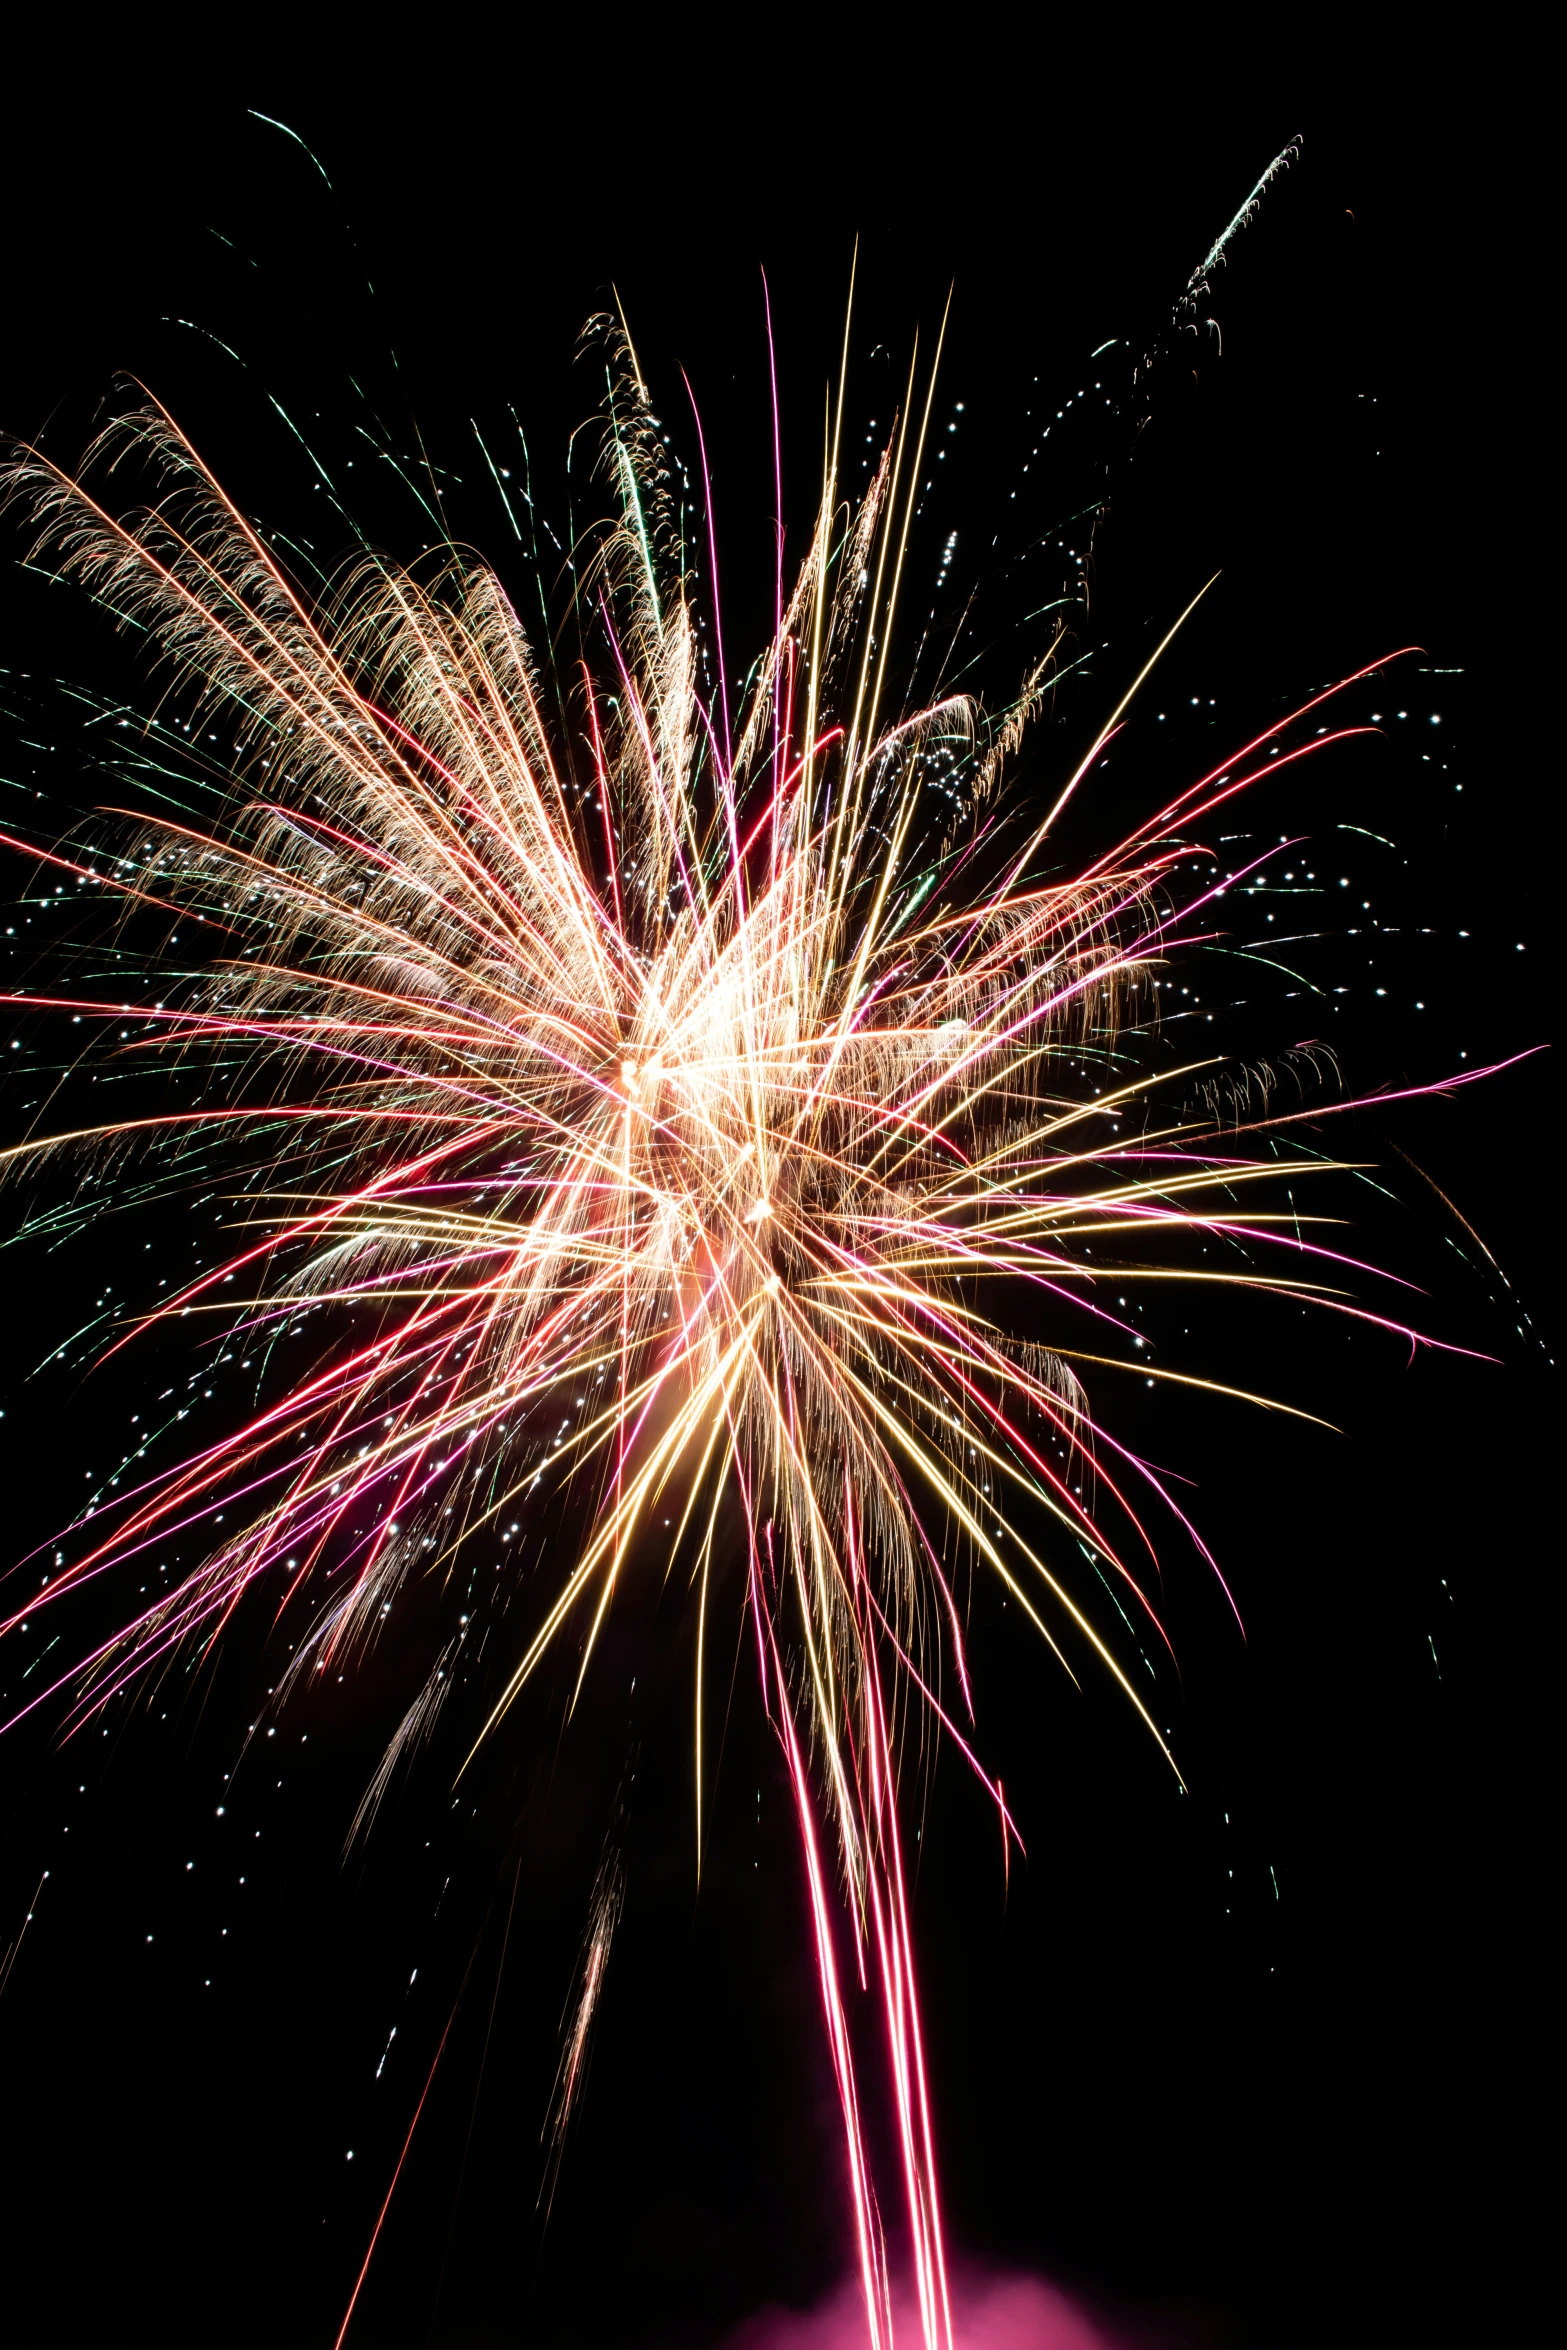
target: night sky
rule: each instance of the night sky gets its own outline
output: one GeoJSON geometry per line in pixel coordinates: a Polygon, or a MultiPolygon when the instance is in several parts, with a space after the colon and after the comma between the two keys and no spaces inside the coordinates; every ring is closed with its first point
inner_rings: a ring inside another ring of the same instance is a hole
{"type": "MultiPolygon", "coordinates": [[[[955,284],[937,416],[946,448],[915,546],[923,580],[986,581],[975,682],[1015,690],[1041,583],[1089,552],[1088,673],[1038,736],[1025,780],[1044,800],[1174,612],[1221,572],[1060,852],[1084,853],[1312,689],[1403,644],[1424,648],[1353,703],[1384,723],[1244,821],[1307,842],[1319,971],[1349,992],[1312,1011],[1192,962],[1225,1049],[1244,1057],[1325,1036],[1353,1090],[1397,1089],[1550,1041],[1552,661],[1541,648],[1539,501],[1525,148],[1490,81],[1379,62],[1352,105],[1277,74],[1227,98],[1147,62],[1136,113],[1082,101],[1047,43],[964,56],[962,29],[916,73],[872,58],[688,84],[670,54],[457,53],[160,78],[141,59],[37,108],[10,92],[0,425],[71,460],[121,374],[163,398],[247,509],[339,553],[275,398],[344,466],[366,405],[435,466],[453,531],[493,557],[527,615],[534,592],[474,444],[525,427],[539,507],[563,527],[568,437],[596,396],[574,348],[614,284],[662,415],[693,456],[684,367],[708,436],[730,643],[757,643],[770,615],[771,455],[760,263],[769,274],[796,558],[859,232],[849,443],[890,417],[916,325],[928,339],[955,284]],[[1305,145],[1201,305],[1223,332],[1163,335],[1191,266],[1294,132],[1305,145]],[[1112,338],[1159,354],[1143,399],[1092,353],[1112,338]]],[[[1005,1887],[994,1815],[945,1754],[925,1784],[915,1915],[952,2247],[975,2271],[1043,2274],[1103,2312],[1113,2338],[1175,2345],[1515,2338],[1505,2314],[1539,2216],[1521,2087],[1541,2072],[1547,1764],[1550,1057],[1460,1094],[1342,1121],[1333,1146],[1379,1171],[1344,1197],[1358,1249],[1426,1290],[1415,1318],[1478,1362],[1234,1302],[1183,1333],[1182,1368],[1254,1376],[1342,1432],[1172,1396],[1112,1400],[1116,1432],[1178,1470],[1245,1617],[1245,1642],[1199,1561],[1172,1555],[1166,1591],[1186,1798],[1110,1690],[1075,1692],[987,1597],[971,1624],[980,1743],[1030,1846],[1005,1887]]],[[[459,1800],[439,1763],[402,1778],[369,1844],[342,1866],[343,1835],[407,1689],[395,1641],[338,1690],[292,1707],[228,1782],[277,1669],[258,1610],[201,1676],[174,1676],[64,1747],[38,1717],[0,1742],[0,1952],[38,1898],[0,2004],[7,2339],[161,2346],[330,2344],[443,2028],[457,2014],[348,2342],[354,2347],[715,2343],[765,2304],[819,2301],[850,2266],[841,2144],[783,1768],[743,1674],[732,1706],[701,1898],[691,1872],[688,1620],[654,1590],[614,1618],[588,1706],[564,1729],[565,1678],[510,1721],[459,1800]],[[589,1888],[617,1816],[629,1885],[584,2106],[542,2231],[539,2141],[589,1888]]],[[[4,1562],[47,1540],[124,1450],[132,1414],[199,1368],[178,1338],[146,1343],[98,1374],[38,1362],[156,1263],[190,1264],[218,1203],[93,1220],[71,1246],[0,1255],[4,1562]]],[[[42,840],[106,794],[64,679],[150,702],[147,667],[77,595],[22,572],[14,517],[0,570],[0,827],[42,840]]],[[[72,1039],[33,1013],[0,1034],[3,1137],[24,1132],[72,1039]]],[[[23,858],[7,854],[0,989],[37,987],[49,964],[23,858]]],[[[421,545],[412,507],[365,461],[343,477],[371,536],[400,557],[421,545]]],[[[204,1371],[189,1392],[193,1427],[216,1433],[231,1399],[204,1371]]],[[[28,1632],[0,1654],[7,1715],[42,1644],[28,1632]]],[[[115,1618],[110,1593],[64,1627],[65,1647],[115,1618]]]]}

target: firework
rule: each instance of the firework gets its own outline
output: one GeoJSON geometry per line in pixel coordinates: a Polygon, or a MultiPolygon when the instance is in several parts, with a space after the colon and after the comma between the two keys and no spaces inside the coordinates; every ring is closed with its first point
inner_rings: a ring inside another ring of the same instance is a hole
{"type": "MultiPolygon", "coordinates": [[[[976,1754],[963,1629],[967,1578],[992,1574],[1069,1675],[1107,1674],[1177,1771],[1122,1653],[1134,1622],[1162,1639],[1150,1596],[1160,1520],[1196,1536],[1158,1472],[1115,1441],[1087,1391],[1098,1364],[1172,1380],[1107,1292],[1137,1280],[1225,1281],[1417,1335],[1353,1299],[1354,1265],[1281,1190],[1331,1159],[1271,1155],[1293,1114],[1217,1110],[1199,1063],[1153,1076],[1123,1047],[1130,1011],[1148,1029],[1167,959],[1211,921],[1225,881],[1193,885],[1192,842],[1222,802],[1344,735],[1324,694],[1199,778],[1079,873],[1052,873],[1052,829],[1124,717],[1140,676],[1035,818],[1019,819],[1008,783],[1053,673],[1048,647],[1000,712],[956,693],[910,708],[890,664],[935,381],[915,377],[865,495],[850,501],[839,475],[843,388],[804,567],[777,591],[773,637],[735,692],[630,343],[612,325],[604,444],[617,510],[575,583],[583,661],[567,675],[540,663],[494,573],[454,551],[431,577],[365,558],[329,603],[311,605],[162,409],[117,423],[74,479],[28,453],[11,470],[53,564],[153,637],[234,759],[218,818],[145,822],[106,859],[59,851],[55,865],[109,880],[139,923],[201,918],[217,950],[204,972],[139,1011],[131,1048],[205,1069],[195,1107],[22,1147],[13,1167],[65,1144],[139,1146],[174,1179],[216,1155],[245,1206],[242,1244],[136,1325],[216,1315],[254,1357],[320,1315],[349,1333],[232,1433],[105,1501],[33,1608],[177,1539],[203,1557],[55,1686],[84,1715],[221,1628],[260,1589],[294,1641],[278,1698],[364,1653],[412,1578],[445,1591],[452,1616],[350,1833],[471,1672],[457,1561],[559,1498],[573,1541],[525,1556],[532,1624],[472,1725],[471,1749],[494,1737],[546,1659],[568,1650],[578,1693],[619,1588],[673,1575],[691,1594],[694,1865],[711,1801],[710,1655],[743,1632],[795,1800],[870,2340],[891,2341],[892,2266],[866,2145],[846,1986],[878,1986],[913,2281],[926,2345],[951,2345],[951,2317],[898,1788],[906,1724],[923,1716],[953,1738],[995,1801],[1005,1854],[1017,1831],[976,1754]],[[157,496],[130,516],[90,485],[137,457],[154,469],[157,496]],[[1178,1252],[1193,1237],[1237,1244],[1230,1269],[1199,1269],[1178,1252]]],[[[601,1871],[548,2128],[554,2178],[623,1895],[616,1863],[601,1871]]]]}

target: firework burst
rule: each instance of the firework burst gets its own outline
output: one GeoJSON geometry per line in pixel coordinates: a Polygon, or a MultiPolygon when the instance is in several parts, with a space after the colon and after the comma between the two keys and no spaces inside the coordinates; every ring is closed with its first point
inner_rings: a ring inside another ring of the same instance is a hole
{"type": "MultiPolygon", "coordinates": [[[[892,2270],[862,2122],[846,1985],[879,1986],[907,2238],[925,2343],[951,2345],[951,2320],[899,1801],[905,1727],[928,1720],[956,1740],[996,1802],[1005,1851],[1017,1832],[975,1753],[963,1631],[968,1578],[994,1575],[1068,1674],[1107,1674],[1176,1768],[1119,1650],[1134,1618],[1161,1638],[1151,1592],[1159,1522],[1194,1534],[1158,1472],[1116,1442],[1088,1397],[1096,1363],[1170,1379],[1104,1292],[1136,1280],[1230,1281],[1416,1335],[1353,1300],[1354,1267],[1280,1191],[1326,1158],[1269,1155],[1290,1119],[1203,1096],[1203,1063],[1155,1076],[1116,1050],[1131,1006],[1150,1024],[1156,974],[1214,913],[1186,879],[1201,825],[1260,775],[1341,738],[1324,695],[1196,781],[1080,873],[1052,872],[1051,830],[1125,714],[1136,680],[1042,814],[1019,818],[1009,779],[1054,674],[1050,647],[999,713],[958,694],[909,708],[890,665],[931,399],[914,378],[865,495],[848,500],[831,441],[809,552],[732,707],[715,594],[703,600],[631,346],[613,327],[604,448],[618,509],[576,582],[584,661],[569,674],[539,662],[495,574],[456,552],[431,576],[364,559],[329,604],[311,605],[161,409],[139,408],[69,477],[30,453],[11,468],[53,564],[152,637],[236,755],[219,819],[144,823],[105,864],[61,851],[58,866],[107,874],[139,922],[202,918],[218,951],[132,1044],[206,1072],[191,1109],[22,1147],[13,1169],[64,1143],[144,1147],[171,1175],[221,1153],[248,1223],[240,1246],[147,1318],[218,1314],[254,1354],[323,1311],[342,1337],[234,1433],[109,1500],[35,1608],[176,1537],[200,1544],[202,1561],[56,1686],[85,1714],[220,1630],[254,1589],[296,1637],[280,1696],[365,1651],[411,1577],[456,1594],[454,1562],[483,1533],[513,1538],[561,1496],[572,1543],[535,1547],[520,1587],[534,1621],[471,1729],[493,1738],[545,1660],[567,1650],[579,1693],[620,1587],[673,1575],[691,1594],[696,1868],[711,1799],[710,1656],[742,1634],[793,1785],[871,2342],[891,2341],[892,2270]],[[136,457],[157,481],[143,509],[94,486],[136,457]],[[1238,1243],[1230,1271],[1196,1269],[1179,1251],[1195,1235],[1238,1243]],[[1116,1625],[1096,1621],[1082,1561],[1117,1595],[1116,1625]]],[[[549,2127],[558,2163],[623,1892],[617,1863],[601,1874],[549,2127]]],[[[449,1701],[469,1631],[448,1622],[352,1832],[449,1701]]]]}

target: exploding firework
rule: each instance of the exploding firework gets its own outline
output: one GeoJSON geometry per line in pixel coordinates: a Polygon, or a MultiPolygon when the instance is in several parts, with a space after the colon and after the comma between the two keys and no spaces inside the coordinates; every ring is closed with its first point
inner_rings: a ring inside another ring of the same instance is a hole
{"type": "MultiPolygon", "coordinates": [[[[1201,934],[1227,884],[1192,880],[1203,825],[1257,780],[1360,729],[1334,723],[1335,687],[1240,748],[1076,873],[1054,870],[1053,830],[1124,717],[1146,667],[1042,808],[1020,815],[1012,777],[1056,671],[1052,643],[999,711],[954,692],[911,708],[892,661],[935,382],[915,375],[864,495],[844,492],[841,387],[808,554],[741,689],[725,667],[713,545],[692,554],[630,341],[611,323],[604,449],[617,507],[574,585],[584,658],[570,674],[539,658],[494,572],[454,551],[432,576],[369,557],[313,604],[159,407],[120,420],[73,478],[30,453],[11,469],[52,564],[151,637],[234,760],[218,817],[146,821],[104,853],[57,851],[58,870],[108,881],[138,923],[203,922],[214,957],[140,1016],[130,1049],[204,1069],[195,1106],[21,1146],[13,1169],[63,1146],[138,1149],[173,1182],[216,1160],[244,1208],[242,1244],[133,1327],[216,1314],[254,1360],[316,1316],[347,1332],[234,1432],[105,1500],[33,1610],[176,1539],[200,1545],[201,1561],[54,1685],[81,1718],[220,1631],[253,1590],[294,1637],[277,1700],[366,1652],[415,1578],[449,1605],[425,1681],[367,1791],[354,1835],[469,1673],[459,1562],[483,1534],[513,1540],[553,1500],[573,1539],[521,1551],[531,1627],[473,1722],[469,1757],[498,1732],[545,1660],[568,1649],[579,1694],[618,1589],[661,1576],[689,1591],[695,1638],[691,1759],[696,1869],[713,1785],[711,1657],[742,1636],[793,1787],[870,2341],[891,2341],[894,2269],[871,2171],[847,1985],[879,1989],[909,2262],[925,2344],[951,2346],[952,2326],[899,1797],[906,1727],[926,1720],[954,1740],[996,1805],[1004,1853],[1018,1834],[977,1753],[963,1626],[969,1578],[993,1575],[1068,1675],[1107,1674],[1176,1771],[1166,1738],[1128,1673],[1128,1644],[1152,1635],[1160,1523],[1200,1541],[1160,1472],[1118,1441],[1089,1392],[1101,1368],[1167,1381],[1123,1306],[1131,1282],[1227,1283],[1417,1336],[1354,1298],[1357,1266],[1282,1189],[1334,1172],[1292,1112],[1209,1086],[1211,1065],[1138,1067],[1169,959],[1201,934]],[[152,470],[155,495],[130,512],[114,481],[134,459],[152,470]]],[[[548,2124],[551,2182],[579,2086],[623,1891],[615,1860],[600,1873],[548,2124]]],[[[53,1007],[118,1020],[120,1007],[52,996],[53,1007]]]]}

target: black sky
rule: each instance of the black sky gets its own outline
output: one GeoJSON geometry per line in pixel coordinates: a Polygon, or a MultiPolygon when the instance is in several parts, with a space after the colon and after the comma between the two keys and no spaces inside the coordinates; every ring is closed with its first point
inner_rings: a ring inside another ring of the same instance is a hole
{"type": "MultiPolygon", "coordinates": [[[[341,553],[270,393],[340,462],[363,398],[450,483],[452,528],[513,560],[473,442],[522,417],[543,504],[564,513],[566,439],[594,404],[576,336],[614,284],[663,413],[691,451],[684,368],[708,433],[732,642],[766,625],[772,508],[759,264],[766,266],[781,368],[787,509],[805,512],[857,232],[853,416],[886,418],[914,326],[929,340],[953,292],[941,416],[963,419],[932,514],[974,577],[1018,487],[1044,527],[1112,474],[1085,624],[1106,694],[1207,576],[1223,574],[1168,673],[1170,762],[1401,644],[1422,646],[1390,706],[1415,714],[1280,811],[1277,828],[1366,826],[1354,878],[1400,932],[1333,1035],[1352,1085],[1395,1087],[1549,1040],[1549,741],[1533,201],[1500,60],[1474,73],[1390,54],[1308,77],[1138,60],[1135,108],[1115,95],[1126,62],[952,33],[896,71],[868,44],[817,81],[799,59],[737,58],[719,99],[668,34],[623,46],[609,28],[568,48],[481,43],[159,74],[131,48],[74,84],[63,49],[19,57],[9,96],[0,426],[72,456],[119,373],[163,396],[245,502],[341,553]],[[1165,356],[1140,440],[1112,416],[1022,475],[1040,418],[1089,387],[1095,346],[1156,336],[1190,270],[1269,158],[1297,131],[1303,152],[1216,278],[1189,364],[1165,356]]],[[[1186,1800],[1108,1699],[1077,1698],[981,1609],[973,1633],[981,1725],[1031,1848],[1004,1901],[994,1824],[944,1760],[925,1809],[917,1915],[953,2238],[969,2261],[1050,2274],[1166,2340],[1220,2345],[1501,2338],[1538,2216],[1518,2086],[1543,2064],[1539,1814],[1545,1770],[1549,1068],[1355,1124],[1403,1204],[1365,1197],[1361,1238],[1426,1290],[1425,1325],[1496,1362],[1427,1357],[1241,1315],[1196,1337],[1216,1361],[1233,1341],[1343,1434],[1177,1408],[1126,1425],[1197,1481],[1202,1528],[1238,1588],[1247,1642],[1193,1565],[1171,1576],[1186,1800]],[[1508,1278],[1480,1273],[1400,1150],[1457,1203],[1508,1278]]],[[[400,1687],[394,1661],[278,1729],[287,1764],[219,1790],[269,1676],[261,1625],[240,1627],[216,1674],[60,1751],[35,1727],[0,1748],[0,1949],[51,1872],[0,2008],[7,2328],[13,2339],[241,2346],[330,2343],[443,2025],[468,1984],[350,2342],[356,2346],[709,2342],[766,2301],[813,2301],[846,2269],[837,2133],[783,1780],[740,1688],[701,1901],[690,1869],[685,1628],[651,1600],[613,1632],[600,1705],[568,1733],[543,1712],[454,1812],[447,1778],[416,1773],[352,1868],[337,1854],[400,1687]],[[616,1800],[625,1807],[629,1891],[585,2110],[540,2249],[537,2143],[585,1900],[616,1800]]],[[[95,1380],[25,1374],[123,1268],[129,1228],[106,1222],[64,1252],[3,1258],[7,1558],[51,1532],[149,1384],[186,1376],[175,1351],[95,1380]]],[[[6,550],[2,823],[38,838],[93,793],[79,746],[17,715],[48,678],[135,675],[101,624],[13,566],[6,550]]],[[[986,605],[983,676],[1005,690],[1030,574],[986,605]]],[[[0,1109],[19,1130],[56,1040],[31,1024],[0,1109]]],[[[364,475],[364,519],[394,554],[416,553],[411,507],[364,475]]],[[[1039,789],[1102,706],[1090,690],[1041,748],[1039,789]]]]}

